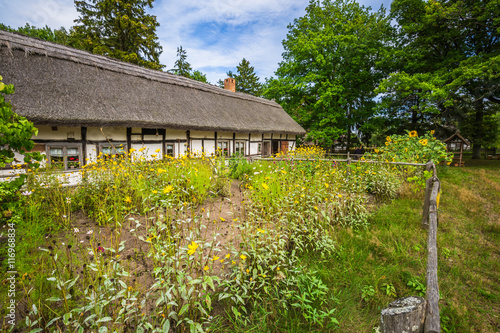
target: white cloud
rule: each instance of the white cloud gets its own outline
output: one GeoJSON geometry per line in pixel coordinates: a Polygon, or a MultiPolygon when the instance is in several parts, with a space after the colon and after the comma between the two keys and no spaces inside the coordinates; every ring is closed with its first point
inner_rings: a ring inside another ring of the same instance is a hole
{"type": "Polygon", "coordinates": [[[37,27],[43,27],[47,25],[53,29],[57,29],[63,26],[67,28],[73,25],[73,20],[77,18],[77,13],[73,1],[67,0],[20,0],[16,1],[5,1],[0,8],[0,22],[15,28],[23,26],[28,23],[37,27]]]}

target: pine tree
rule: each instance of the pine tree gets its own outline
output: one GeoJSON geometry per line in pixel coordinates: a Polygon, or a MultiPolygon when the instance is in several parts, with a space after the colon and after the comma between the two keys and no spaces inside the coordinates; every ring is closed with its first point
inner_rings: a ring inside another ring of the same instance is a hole
{"type": "Polygon", "coordinates": [[[227,76],[235,79],[236,83],[235,91],[251,94],[255,96],[261,96],[262,92],[262,85],[259,81],[259,77],[255,74],[254,67],[250,66],[250,62],[244,58],[243,58],[241,62],[237,67],[237,74],[235,74],[231,71],[227,72],[227,76]]]}
{"type": "Polygon", "coordinates": [[[173,69],[172,69],[168,71],[174,74],[186,77],[191,78],[191,73],[192,69],[191,65],[187,61],[187,51],[181,46],[177,48],[177,55],[178,59],[176,61],[173,69]]]}
{"type": "Polygon", "coordinates": [[[154,69],[160,69],[165,67],[159,63],[159,56],[162,50],[156,35],[156,29],[159,25],[155,16],[147,14],[145,10],[146,6],[152,8],[154,0],[75,0],[75,5],[80,17],[75,22],[74,33],[80,37],[82,48],[93,53],[105,55],[142,66],[154,69]]]}

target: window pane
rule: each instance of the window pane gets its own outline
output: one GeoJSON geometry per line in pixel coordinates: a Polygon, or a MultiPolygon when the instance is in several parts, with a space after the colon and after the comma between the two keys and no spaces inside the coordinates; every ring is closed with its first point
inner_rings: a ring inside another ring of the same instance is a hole
{"type": "Polygon", "coordinates": [[[79,152],[78,148],[67,148],[67,154],[68,156],[73,155],[78,155],[79,153],[79,152]]]}
{"type": "Polygon", "coordinates": [[[172,144],[167,144],[166,147],[166,155],[171,156],[173,157],[174,155],[174,145],[172,144]]]}
{"type": "Polygon", "coordinates": [[[64,159],[63,148],[59,148],[51,147],[49,151],[50,163],[54,168],[60,169],[64,169],[64,159]]]}
{"type": "Polygon", "coordinates": [[[111,155],[112,153],[112,147],[102,147],[102,153],[107,155],[111,155]]]}
{"type": "Polygon", "coordinates": [[[79,153],[79,149],[77,148],[69,148],[69,146],[66,150],[67,156],[67,167],[71,169],[80,167],[79,153]]]}
{"type": "Polygon", "coordinates": [[[59,157],[63,157],[63,149],[61,148],[50,148],[50,155],[56,157],[56,156],[59,157]]]}
{"type": "Polygon", "coordinates": [[[125,150],[123,146],[120,146],[115,148],[115,153],[116,157],[117,157],[121,156],[125,154],[125,150]]]}

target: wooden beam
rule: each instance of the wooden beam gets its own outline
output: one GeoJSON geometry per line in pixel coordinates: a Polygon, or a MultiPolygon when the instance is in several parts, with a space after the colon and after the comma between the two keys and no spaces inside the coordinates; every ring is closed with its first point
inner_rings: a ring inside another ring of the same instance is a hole
{"type": "Polygon", "coordinates": [[[83,158],[82,165],[86,165],[87,151],[87,127],[81,127],[81,134],[82,148],[82,152],[83,158]]]}

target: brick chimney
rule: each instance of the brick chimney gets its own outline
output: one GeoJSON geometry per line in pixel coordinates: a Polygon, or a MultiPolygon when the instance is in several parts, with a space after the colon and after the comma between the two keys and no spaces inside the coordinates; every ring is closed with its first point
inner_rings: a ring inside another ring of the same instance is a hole
{"type": "Polygon", "coordinates": [[[226,78],[224,81],[224,89],[227,90],[231,90],[229,91],[235,92],[235,79],[233,78],[226,78]]]}

